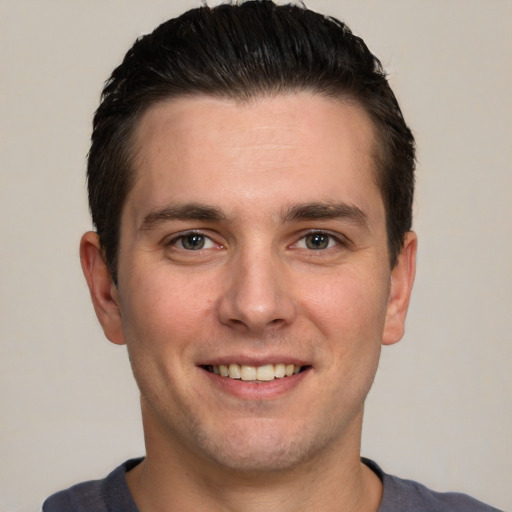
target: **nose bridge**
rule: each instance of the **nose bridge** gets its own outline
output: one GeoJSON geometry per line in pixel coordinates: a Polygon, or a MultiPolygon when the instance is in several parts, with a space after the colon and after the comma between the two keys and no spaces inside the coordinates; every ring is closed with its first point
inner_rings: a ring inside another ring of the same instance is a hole
{"type": "Polygon", "coordinates": [[[220,300],[219,311],[223,323],[253,331],[260,331],[270,327],[282,326],[291,322],[295,313],[295,308],[291,294],[290,283],[286,278],[285,262],[270,246],[260,243],[239,250],[230,263],[229,276],[226,289],[220,300]]]}

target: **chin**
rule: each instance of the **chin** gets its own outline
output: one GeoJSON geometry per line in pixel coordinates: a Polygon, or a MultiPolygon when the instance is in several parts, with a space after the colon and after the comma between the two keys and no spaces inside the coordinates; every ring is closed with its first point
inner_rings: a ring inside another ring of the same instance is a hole
{"type": "Polygon", "coordinates": [[[323,449],[331,443],[331,436],[314,434],[306,429],[302,429],[300,432],[285,432],[267,425],[252,425],[252,427],[231,425],[230,429],[223,436],[216,436],[209,432],[203,432],[196,441],[199,449],[215,464],[238,473],[250,474],[289,471],[315,458],[323,449]]]}

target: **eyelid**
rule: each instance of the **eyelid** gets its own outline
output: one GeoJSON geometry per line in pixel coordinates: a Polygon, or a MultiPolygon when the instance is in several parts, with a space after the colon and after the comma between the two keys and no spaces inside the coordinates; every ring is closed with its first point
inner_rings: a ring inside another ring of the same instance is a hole
{"type": "MultiPolygon", "coordinates": [[[[315,229],[310,229],[304,232],[292,246],[295,247],[308,236],[318,234],[324,235],[335,241],[336,246],[346,247],[350,244],[350,240],[345,236],[340,233],[334,233],[329,230],[317,228],[315,229]]],[[[325,249],[319,249],[318,252],[324,251],[328,249],[332,249],[334,247],[330,247],[325,249]]],[[[312,250],[306,247],[305,249],[312,250]]]]}
{"type": "MultiPolygon", "coordinates": [[[[163,242],[165,246],[171,247],[176,245],[175,244],[179,241],[187,237],[187,236],[196,235],[203,237],[208,240],[214,245],[217,246],[222,247],[222,245],[214,240],[213,237],[207,234],[203,231],[198,229],[190,229],[179,232],[175,233],[165,238],[163,242]]],[[[185,251],[186,249],[181,248],[185,251]]]]}
{"type": "MultiPolygon", "coordinates": [[[[326,229],[316,228],[303,231],[298,238],[296,242],[292,243],[291,247],[297,247],[298,243],[303,240],[308,236],[316,234],[321,234],[326,236],[335,241],[336,245],[343,246],[348,246],[351,242],[346,236],[340,233],[334,233],[326,229]]],[[[192,235],[199,235],[211,241],[215,245],[219,247],[224,247],[224,244],[217,241],[209,234],[205,233],[205,230],[197,229],[189,229],[174,233],[164,238],[163,243],[166,246],[172,246],[185,237],[192,235]]]]}

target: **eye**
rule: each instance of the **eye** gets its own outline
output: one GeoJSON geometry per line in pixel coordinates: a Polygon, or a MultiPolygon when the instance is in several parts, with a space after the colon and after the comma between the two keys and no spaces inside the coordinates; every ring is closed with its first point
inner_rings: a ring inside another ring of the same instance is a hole
{"type": "Polygon", "coordinates": [[[331,248],[336,246],[340,244],[340,241],[334,236],[324,232],[313,232],[308,234],[299,240],[297,244],[298,248],[313,250],[323,250],[331,248]]]}
{"type": "Polygon", "coordinates": [[[195,251],[205,249],[209,249],[215,247],[215,243],[208,237],[200,233],[193,232],[181,235],[175,238],[168,244],[188,251],[195,251]]]}

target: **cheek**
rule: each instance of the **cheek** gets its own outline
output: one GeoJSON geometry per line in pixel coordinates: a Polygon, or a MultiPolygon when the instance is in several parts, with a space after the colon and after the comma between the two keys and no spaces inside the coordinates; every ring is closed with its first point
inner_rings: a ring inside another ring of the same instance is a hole
{"type": "Polygon", "coordinates": [[[303,295],[304,310],[317,327],[327,339],[339,339],[342,345],[351,345],[351,340],[359,345],[377,340],[380,345],[385,320],[387,303],[387,287],[382,285],[383,280],[377,280],[375,276],[366,276],[351,272],[347,272],[342,275],[323,280],[316,288],[312,282],[308,293],[303,295]]]}
{"type": "Polygon", "coordinates": [[[161,405],[165,409],[179,406],[180,396],[186,394],[185,384],[197,351],[197,342],[204,338],[206,300],[185,280],[168,280],[160,273],[142,280],[133,275],[125,294],[120,293],[120,303],[126,342],[133,373],[143,395],[153,404],[159,403],[164,396],[169,403],[161,405]],[[174,392],[169,394],[171,388],[174,392]]]}
{"type": "Polygon", "coordinates": [[[128,344],[137,345],[143,344],[154,351],[158,346],[163,350],[177,350],[188,342],[197,340],[198,334],[205,324],[205,319],[209,317],[213,302],[213,298],[209,296],[211,287],[202,282],[182,276],[171,276],[161,271],[152,273],[143,280],[133,274],[126,295],[120,294],[120,302],[126,339],[128,344]]]}

